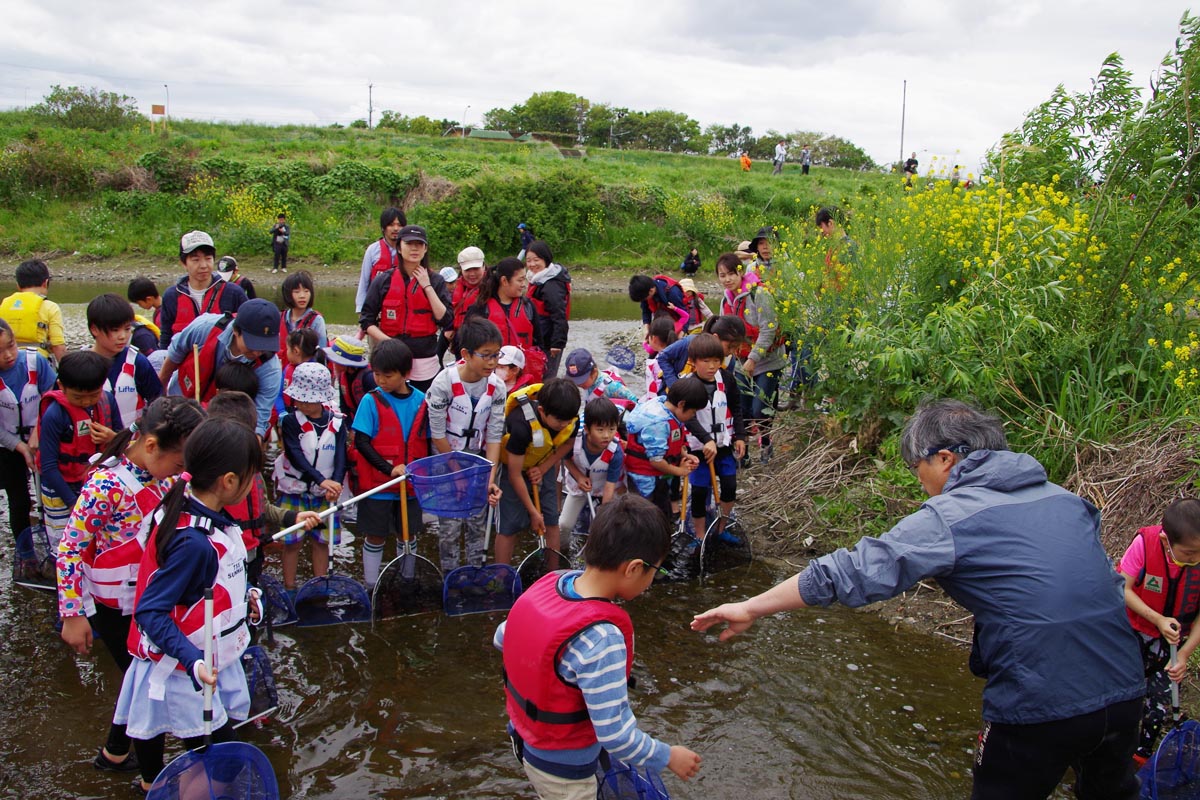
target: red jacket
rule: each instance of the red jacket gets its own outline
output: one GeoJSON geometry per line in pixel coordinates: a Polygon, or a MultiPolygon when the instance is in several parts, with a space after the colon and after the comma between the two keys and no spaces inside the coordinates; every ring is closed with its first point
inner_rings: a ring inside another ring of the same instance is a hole
{"type": "MultiPolygon", "coordinates": [[[[111,395],[104,393],[99,401],[89,411],[70,404],[62,390],[56,389],[45,394],[42,398],[39,411],[39,422],[52,403],[58,403],[69,415],[71,422],[71,431],[59,439],[58,467],[63,479],[70,484],[82,484],[92,470],[90,459],[101,450],[93,443],[87,427],[91,421],[110,428],[114,427],[111,395]]],[[[40,470],[40,448],[38,464],[40,470]]]]}
{"type": "Polygon", "coordinates": [[[389,337],[417,338],[436,335],[439,329],[431,306],[425,291],[415,279],[405,281],[400,275],[399,270],[392,270],[385,279],[390,282],[383,298],[378,320],[378,327],[389,337]]]}
{"type": "Polygon", "coordinates": [[[509,613],[504,633],[503,648],[507,712],[514,727],[525,742],[533,747],[549,750],[577,749],[596,744],[597,738],[579,687],[568,685],[558,676],[557,669],[562,653],[573,638],[599,623],[608,622],[621,629],[626,645],[626,680],[631,670],[634,656],[634,634],[631,619],[622,608],[609,600],[590,598],[569,598],[560,591],[558,583],[564,572],[556,572],[544,576],[523,592],[509,613]]]}

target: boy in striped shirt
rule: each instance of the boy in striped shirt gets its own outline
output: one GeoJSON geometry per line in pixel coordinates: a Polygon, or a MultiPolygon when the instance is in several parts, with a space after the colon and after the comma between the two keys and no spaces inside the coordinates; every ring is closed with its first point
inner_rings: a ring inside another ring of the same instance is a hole
{"type": "Polygon", "coordinates": [[[509,732],[527,774],[541,799],[573,800],[596,797],[596,772],[601,749],[618,761],[656,773],[668,769],[685,781],[697,774],[702,757],[684,746],[664,744],[639,729],[629,704],[627,683],[633,660],[633,627],[628,615],[614,600],[631,601],[650,586],[670,548],[671,523],[652,503],[631,493],[603,505],[598,511],[584,553],[586,569],[550,573],[523,592],[505,622],[498,627],[493,643],[503,651],[509,732]]]}

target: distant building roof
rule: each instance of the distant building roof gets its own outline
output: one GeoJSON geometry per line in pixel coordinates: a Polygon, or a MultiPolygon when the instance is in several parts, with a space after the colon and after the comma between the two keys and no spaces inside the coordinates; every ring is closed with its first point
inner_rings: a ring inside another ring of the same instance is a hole
{"type": "MultiPolygon", "coordinates": [[[[468,138],[489,139],[496,140],[513,141],[513,137],[508,131],[501,131],[478,129],[470,129],[467,135],[468,138]]],[[[524,136],[523,138],[518,140],[524,140],[524,136]]]]}

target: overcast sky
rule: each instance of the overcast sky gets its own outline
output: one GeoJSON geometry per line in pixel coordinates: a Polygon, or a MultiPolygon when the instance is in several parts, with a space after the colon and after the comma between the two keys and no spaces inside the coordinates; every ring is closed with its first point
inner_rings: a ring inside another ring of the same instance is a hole
{"type": "Polygon", "coordinates": [[[168,99],[172,117],[327,125],[367,117],[369,84],[373,83],[375,120],[384,108],[407,114],[479,122],[486,110],[520,103],[535,91],[565,90],[599,102],[641,110],[665,108],[686,113],[703,124],[749,124],[758,135],[770,129],[822,131],[852,140],[881,163],[899,158],[903,80],[908,82],[904,153],[915,150],[925,166],[934,154],[976,169],[981,155],[1059,84],[1084,91],[1109,52],[1119,51],[1141,87],[1171,47],[1185,6],[1161,0],[900,0],[632,0],[368,2],[357,0],[240,0],[212,2],[8,0],[0,33],[0,109],[37,103],[53,84],[94,86],[136,97],[143,112],[168,99]]]}

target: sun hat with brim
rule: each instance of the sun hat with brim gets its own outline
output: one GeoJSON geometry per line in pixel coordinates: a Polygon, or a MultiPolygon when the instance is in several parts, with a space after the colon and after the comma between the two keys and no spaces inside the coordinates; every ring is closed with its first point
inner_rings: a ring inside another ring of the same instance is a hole
{"type": "Polygon", "coordinates": [[[327,404],[333,402],[335,396],[331,373],[326,366],[315,362],[305,362],[298,365],[292,375],[291,381],[283,391],[284,395],[298,402],[327,404]]]}
{"type": "Polygon", "coordinates": [[[697,289],[693,280],[689,278],[685,278],[679,281],[679,286],[685,293],[688,292],[697,293],[697,289]]]}
{"type": "Polygon", "coordinates": [[[362,342],[351,337],[337,336],[328,347],[323,348],[328,358],[332,361],[343,366],[360,368],[368,366],[365,346],[362,342]]]}
{"type": "Polygon", "coordinates": [[[474,246],[470,246],[460,251],[457,257],[458,266],[464,271],[484,267],[485,257],[484,252],[479,248],[474,246]]]}
{"type": "Polygon", "coordinates": [[[279,308],[270,301],[260,298],[244,302],[238,309],[234,322],[234,328],[241,333],[243,342],[248,350],[263,353],[275,353],[279,348],[279,331],[281,319],[279,308]]]}

